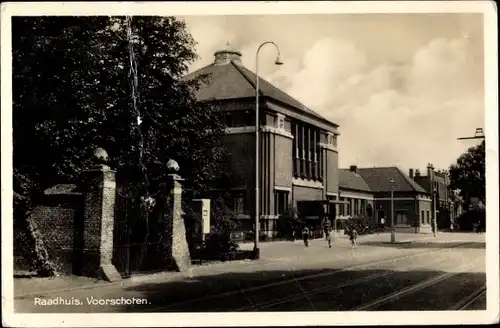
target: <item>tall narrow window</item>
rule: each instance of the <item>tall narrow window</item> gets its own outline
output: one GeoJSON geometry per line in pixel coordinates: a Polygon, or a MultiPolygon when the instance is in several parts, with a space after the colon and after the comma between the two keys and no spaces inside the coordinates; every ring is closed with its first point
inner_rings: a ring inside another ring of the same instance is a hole
{"type": "Polygon", "coordinates": [[[294,147],[293,151],[294,155],[293,162],[293,173],[296,177],[300,175],[300,151],[299,147],[300,141],[299,126],[297,122],[293,122],[293,130],[292,130],[294,134],[293,147],[294,147]]]}
{"type": "Polygon", "coordinates": [[[288,210],[288,197],[289,193],[286,191],[275,191],[275,211],[276,215],[281,215],[285,214],[288,210]]]}
{"type": "Polygon", "coordinates": [[[316,129],[314,130],[313,131],[313,135],[311,147],[313,150],[313,158],[312,175],[313,179],[317,179],[318,177],[318,160],[317,145],[316,147],[317,141],[316,142],[317,137],[317,133],[316,129]]]}
{"type": "Polygon", "coordinates": [[[373,213],[373,210],[371,204],[368,204],[366,210],[367,215],[368,217],[372,217],[373,213]]]}
{"type": "Polygon", "coordinates": [[[427,213],[427,218],[426,223],[429,224],[430,224],[430,212],[428,209],[426,213],[427,213]]]}
{"type": "Polygon", "coordinates": [[[306,137],[308,138],[306,139],[307,145],[307,165],[306,176],[308,179],[312,179],[312,171],[313,151],[311,145],[312,147],[312,131],[311,126],[308,126],[307,131],[306,137]]]}
{"type": "Polygon", "coordinates": [[[245,111],[244,115],[245,125],[247,126],[251,126],[253,125],[254,117],[250,111],[245,111]]]}
{"type": "Polygon", "coordinates": [[[227,112],[226,114],[225,112],[225,123],[227,127],[232,127],[234,124],[233,120],[233,116],[232,113],[227,112]]]}
{"type": "Polygon", "coordinates": [[[425,213],[423,209],[421,212],[421,223],[424,224],[425,224],[425,213]]]}
{"type": "Polygon", "coordinates": [[[239,193],[234,196],[234,210],[235,214],[244,214],[244,195],[239,193]]]}
{"type": "Polygon", "coordinates": [[[303,173],[305,178],[308,178],[309,164],[309,142],[308,144],[309,136],[309,130],[307,126],[304,126],[304,171],[303,173]]]}

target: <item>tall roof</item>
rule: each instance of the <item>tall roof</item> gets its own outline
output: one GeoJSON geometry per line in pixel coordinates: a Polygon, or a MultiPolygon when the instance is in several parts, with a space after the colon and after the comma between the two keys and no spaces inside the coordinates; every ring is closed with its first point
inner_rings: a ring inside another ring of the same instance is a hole
{"type": "Polygon", "coordinates": [[[377,167],[375,168],[358,168],[357,171],[373,192],[387,192],[391,191],[391,184],[390,180],[394,179],[393,190],[397,192],[414,192],[427,193],[427,191],[414,181],[401,170],[396,167],[377,167]]]}
{"type": "Polygon", "coordinates": [[[339,169],[338,173],[339,181],[339,187],[353,190],[370,192],[372,191],[366,182],[362,177],[362,176],[348,169],[339,169]]]}
{"type": "MultiPolygon", "coordinates": [[[[255,97],[255,92],[256,74],[243,66],[241,62],[241,53],[237,50],[230,48],[229,43],[225,49],[214,52],[215,59],[213,63],[187,75],[184,79],[191,80],[203,75],[210,75],[210,82],[202,85],[195,94],[196,98],[201,101],[214,99],[215,100],[224,100],[255,97]]],[[[260,96],[267,97],[293,108],[308,115],[337,127],[338,125],[325,118],[264,79],[259,76],[259,92],[260,96]]]]}

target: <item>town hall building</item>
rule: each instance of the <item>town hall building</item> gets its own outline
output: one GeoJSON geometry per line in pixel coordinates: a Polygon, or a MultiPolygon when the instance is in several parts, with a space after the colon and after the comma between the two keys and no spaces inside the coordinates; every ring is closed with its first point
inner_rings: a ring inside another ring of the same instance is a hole
{"type": "MultiPolygon", "coordinates": [[[[338,158],[337,139],[339,135],[338,125],[323,117],[268,82],[260,78],[259,83],[260,102],[259,123],[260,130],[259,137],[260,160],[259,178],[261,231],[269,235],[276,231],[277,219],[300,201],[320,201],[329,199],[333,201],[338,197],[338,158]]],[[[198,101],[210,101],[224,112],[227,128],[224,144],[228,147],[231,156],[233,183],[230,189],[234,196],[235,209],[243,227],[249,229],[253,228],[255,189],[255,116],[256,75],[242,65],[240,52],[229,47],[225,49],[215,52],[213,63],[188,75],[186,79],[193,79],[200,76],[208,76],[208,82],[203,84],[196,93],[198,101]]]]}

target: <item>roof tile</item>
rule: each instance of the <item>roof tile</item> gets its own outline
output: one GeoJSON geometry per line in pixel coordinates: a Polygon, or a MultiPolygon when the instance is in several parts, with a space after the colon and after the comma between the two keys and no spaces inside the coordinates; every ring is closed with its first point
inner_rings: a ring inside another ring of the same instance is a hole
{"type": "Polygon", "coordinates": [[[391,182],[390,184],[391,177],[394,181],[394,191],[399,192],[416,192],[427,193],[424,189],[403,172],[403,171],[396,167],[379,167],[375,168],[358,168],[357,171],[364,179],[372,191],[377,192],[387,192],[391,190],[391,182]]]}
{"type": "MultiPolygon", "coordinates": [[[[212,64],[202,68],[186,76],[185,79],[190,80],[206,74],[209,75],[210,83],[202,85],[195,94],[196,98],[201,101],[214,99],[219,100],[255,97],[255,88],[256,74],[243,66],[235,63],[231,61],[227,64],[221,65],[212,64]]],[[[332,124],[337,125],[304,105],[300,102],[259,76],[259,91],[261,96],[265,96],[292,107],[324,121],[326,120],[332,124]]]]}
{"type": "Polygon", "coordinates": [[[339,169],[339,187],[349,189],[361,191],[371,192],[371,189],[361,175],[353,172],[348,169],[339,169]]]}

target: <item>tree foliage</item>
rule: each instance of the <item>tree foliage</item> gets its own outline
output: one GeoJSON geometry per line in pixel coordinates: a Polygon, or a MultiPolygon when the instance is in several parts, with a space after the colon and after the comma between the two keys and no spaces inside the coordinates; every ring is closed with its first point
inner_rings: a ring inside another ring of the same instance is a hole
{"type": "MultiPolygon", "coordinates": [[[[188,80],[183,79],[189,66],[197,56],[194,49],[195,42],[187,30],[184,22],[172,17],[134,17],[131,23],[132,33],[128,34],[126,17],[93,16],[89,17],[12,17],[13,91],[13,167],[14,191],[17,195],[14,207],[15,217],[27,237],[18,244],[25,249],[37,249],[36,238],[27,219],[32,207],[32,196],[57,183],[79,183],[81,171],[90,166],[92,150],[100,146],[109,153],[110,166],[117,171],[118,188],[123,187],[129,194],[138,197],[148,192],[155,193],[168,172],[165,166],[169,159],[175,159],[180,167],[179,174],[185,179],[184,188],[192,199],[204,193],[215,178],[223,182],[226,177],[216,176],[225,160],[225,149],[219,141],[225,127],[218,117],[218,109],[207,103],[199,103],[193,93],[209,76],[188,80]],[[132,94],[131,61],[129,55],[131,44],[136,58],[138,88],[135,108],[132,94]],[[137,108],[140,116],[139,131],[137,108]]],[[[39,271],[47,271],[43,249],[32,260],[39,271]]]]}
{"type": "Polygon", "coordinates": [[[456,163],[451,165],[449,170],[450,176],[450,187],[453,189],[460,189],[460,195],[467,201],[472,197],[476,197],[485,204],[485,140],[480,145],[471,147],[463,154],[458,158],[456,163]]]}
{"type": "Polygon", "coordinates": [[[138,162],[141,140],[130,90],[130,65],[125,17],[13,17],[13,126],[15,190],[21,194],[40,191],[56,183],[77,182],[80,172],[89,166],[90,154],[97,146],[108,150],[112,167],[134,187],[143,191],[147,188],[154,189],[155,182],[160,182],[166,173],[165,164],[171,157],[181,165],[179,174],[186,179],[186,188],[197,194],[207,188],[224,151],[218,137],[225,129],[217,118],[218,110],[206,103],[197,102],[192,91],[200,85],[201,79],[186,81],[182,79],[189,65],[197,56],[194,50],[195,42],[187,31],[184,22],[172,17],[134,17],[132,21],[133,48],[137,58],[138,78],[138,106],[142,122],[140,126],[144,141],[143,166],[138,162]],[[147,187],[143,174],[143,167],[151,184],[147,187]]]}

